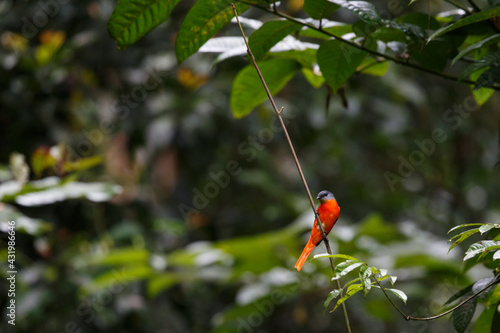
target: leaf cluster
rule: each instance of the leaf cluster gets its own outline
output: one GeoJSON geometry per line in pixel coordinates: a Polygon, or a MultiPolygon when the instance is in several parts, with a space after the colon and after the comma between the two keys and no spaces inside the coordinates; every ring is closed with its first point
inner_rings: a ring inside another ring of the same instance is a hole
{"type": "MultiPolygon", "coordinates": [[[[340,305],[360,291],[363,291],[365,296],[371,291],[373,287],[378,288],[383,288],[380,283],[388,278],[393,287],[398,277],[396,276],[388,274],[387,269],[383,269],[372,266],[369,266],[365,263],[351,256],[340,254],[331,255],[323,254],[314,256],[315,259],[320,258],[335,258],[346,259],[346,260],[336,265],[332,280],[337,280],[347,275],[352,272],[358,271],[358,276],[355,278],[345,283],[341,289],[335,289],[330,292],[324,304],[324,309],[326,310],[332,301],[340,296],[331,312],[333,312],[340,305]]],[[[384,288],[384,291],[390,291],[406,303],[407,297],[405,293],[399,289],[389,288],[384,288]]]]}
{"type": "MultiPolygon", "coordinates": [[[[314,87],[319,87],[325,83],[336,93],[356,73],[380,76],[386,74],[389,61],[447,78],[470,83],[477,102],[482,105],[497,87],[500,81],[498,28],[494,20],[500,13],[500,7],[485,8],[474,13],[462,11],[437,13],[434,18],[422,13],[407,14],[400,17],[385,18],[373,3],[362,1],[330,0],[304,0],[303,12],[310,17],[306,19],[289,16],[279,11],[276,4],[265,1],[235,1],[236,10],[240,14],[252,7],[274,14],[279,18],[265,22],[241,18],[253,31],[250,36],[249,43],[256,59],[262,62],[259,66],[273,93],[277,93],[300,71],[308,82],[314,87]],[[337,10],[349,11],[359,19],[352,24],[329,20],[337,10]],[[454,70],[459,61],[468,65],[455,76],[446,73],[449,62],[454,70]],[[442,26],[441,22],[450,23],[442,26]]],[[[175,50],[178,61],[182,62],[197,52],[218,53],[216,62],[247,53],[240,37],[215,36],[220,30],[231,22],[233,13],[230,0],[200,0],[193,5],[180,26],[175,45],[175,50]]],[[[168,19],[179,0],[164,1],[150,0],[145,1],[129,0],[119,0],[108,23],[110,34],[115,40],[119,48],[123,49],[133,44],[152,29],[168,19]]],[[[231,107],[236,118],[245,116],[265,100],[266,96],[252,88],[260,85],[250,65],[242,70],[234,82],[231,97],[231,107]]]]}
{"type": "MultiPolygon", "coordinates": [[[[486,304],[486,308],[481,315],[475,325],[476,328],[481,326],[481,332],[496,332],[498,329],[498,321],[500,314],[496,309],[500,306],[500,287],[494,284],[500,283],[500,267],[498,259],[500,259],[500,234],[494,231],[500,228],[500,223],[471,223],[459,225],[449,230],[449,233],[463,228],[472,227],[476,227],[461,232],[450,238],[449,242],[453,242],[450,247],[449,251],[474,235],[478,233],[482,235],[487,233],[494,238],[491,240],[482,240],[475,242],[469,246],[465,253],[463,260],[469,269],[476,264],[480,263],[493,270],[493,277],[480,279],[457,292],[444,304],[447,305],[462,301],[489,286],[484,293],[480,295],[486,304]]],[[[467,329],[473,317],[477,304],[477,298],[475,298],[463,306],[459,307],[453,311],[452,316],[453,324],[457,332],[462,333],[467,329]]]]}

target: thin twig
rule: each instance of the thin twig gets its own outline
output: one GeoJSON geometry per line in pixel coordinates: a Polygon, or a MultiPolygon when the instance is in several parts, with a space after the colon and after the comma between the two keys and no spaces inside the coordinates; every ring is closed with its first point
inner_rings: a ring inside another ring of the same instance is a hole
{"type": "Polygon", "coordinates": [[[414,317],[407,315],[402,311],[399,308],[392,300],[388,295],[384,288],[381,285],[376,277],[375,280],[386,297],[397,311],[408,321],[412,320],[413,321],[428,321],[436,319],[444,316],[452,312],[456,309],[462,306],[489,288],[493,285],[499,282],[499,279],[495,279],[480,290],[458,304],[454,307],[440,314],[434,316],[426,317],[414,317]]]}
{"type": "MultiPolygon", "coordinates": [[[[281,115],[281,110],[278,109],[264,79],[251,50],[239,20],[238,14],[233,3],[231,5],[244,41],[247,48],[247,52],[253,64],[264,87],[264,88],[282,128],[286,138],[299,174],[308,196],[310,204],[316,218],[318,226],[323,238],[327,251],[331,256],[332,252],[318,213],[315,207],[314,201],[312,197],[306,180],[301,167],[293,145],[284,122],[281,115]]],[[[348,332],[351,333],[351,329],[345,304],[343,303],[343,310],[348,332]]],[[[333,258],[329,257],[332,271],[334,274],[335,268],[333,258]]],[[[340,283],[337,279],[337,285],[338,289],[342,289],[340,283]]]]}
{"type": "Polygon", "coordinates": [[[492,286],[493,284],[498,283],[498,282],[497,278],[483,288],[469,297],[458,304],[454,307],[438,315],[433,316],[429,317],[421,317],[423,318],[408,316],[406,320],[422,321],[426,321],[436,319],[448,314],[458,308],[462,306],[492,286]]]}
{"type": "MultiPolygon", "coordinates": [[[[343,43],[376,56],[382,57],[395,63],[441,77],[453,81],[474,85],[478,82],[467,79],[460,79],[456,76],[441,72],[428,68],[422,66],[397,57],[388,55],[374,50],[369,49],[352,41],[344,39],[331,33],[320,27],[318,27],[313,24],[291,16],[279,11],[271,9],[242,0],[241,2],[275,15],[284,18],[289,21],[297,23],[301,25],[322,33],[343,43]]],[[[500,90],[500,86],[497,85],[489,88],[496,90],[500,90]]]]}
{"type": "Polygon", "coordinates": [[[388,295],[384,288],[381,285],[379,280],[375,277],[375,280],[386,297],[395,309],[407,320],[408,320],[408,316],[401,310],[399,308],[388,295]]]}

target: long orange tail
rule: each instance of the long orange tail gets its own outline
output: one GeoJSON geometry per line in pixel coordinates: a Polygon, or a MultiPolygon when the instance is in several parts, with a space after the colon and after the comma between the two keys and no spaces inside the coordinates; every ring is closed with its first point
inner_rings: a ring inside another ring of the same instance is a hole
{"type": "Polygon", "coordinates": [[[312,251],[315,247],[315,244],[309,240],[299,258],[297,262],[294,267],[295,267],[299,272],[306,261],[308,257],[312,251]]]}

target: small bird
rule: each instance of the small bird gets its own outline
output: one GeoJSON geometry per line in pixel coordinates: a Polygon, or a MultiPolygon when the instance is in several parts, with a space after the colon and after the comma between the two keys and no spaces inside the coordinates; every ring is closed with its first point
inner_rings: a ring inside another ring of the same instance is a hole
{"type": "MultiPolygon", "coordinates": [[[[317,210],[326,236],[328,235],[339,217],[340,209],[334,195],[328,191],[324,190],[318,193],[317,199],[319,199],[321,203],[317,210]]],[[[323,239],[321,232],[317,224],[317,220],[315,220],[314,225],[311,231],[311,235],[309,240],[294,267],[299,271],[300,271],[303,265],[314,248],[316,246],[320,244],[323,239]]]]}

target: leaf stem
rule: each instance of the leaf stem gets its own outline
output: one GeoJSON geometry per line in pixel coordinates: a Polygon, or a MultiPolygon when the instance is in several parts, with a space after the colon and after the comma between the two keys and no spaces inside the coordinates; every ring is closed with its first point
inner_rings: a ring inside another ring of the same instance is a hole
{"type": "Polygon", "coordinates": [[[378,285],[386,297],[395,309],[407,320],[409,320],[407,315],[401,310],[399,308],[388,295],[384,288],[382,287],[378,278],[374,277],[375,280],[378,285]]]}
{"type": "Polygon", "coordinates": [[[413,321],[428,321],[436,319],[444,316],[452,312],[456,309],[462,306],[489,288],[496,283],[500,283],[500,278],[495,279],[480,290],[458,304],[454,307],[440,314],[434,316],[426,317],[414,317],[406,314],[398,308],[398,307],[392,300],[381,285],[376,277],[375,280],[386,297],[396,310],[408,321],[412,320],[413,321]]]}
{"type": "MultiPolygon", "coordinates": [[[[310,202],[311,207],[317,220],[317,225],[322,235],[328,253],[332,255],[331,249],[318,213],[315,207],[314,201],[312,197],[306,180],[301,167],[292,142],[289,135],[285,124],[282,118],[281,111],[277,107],[255,59],[249,45],[240,22],[236,9],[233,3],[231,5],[244,41],[247,48],[247,52],[254,66],[263,85],[269,100],[278,119],[282,128],[291,151],[294,161],[310,202]]],[[[343,303],[343,310],[348,332],[351,333],[351,329],[345,304],[343,303]]],[[[335,271],[335,266],[333,258],[329,257],[332,273],[335,271]]],[[[336,280],[338,289],[341,289],[340,281],[336,280]]]]}

